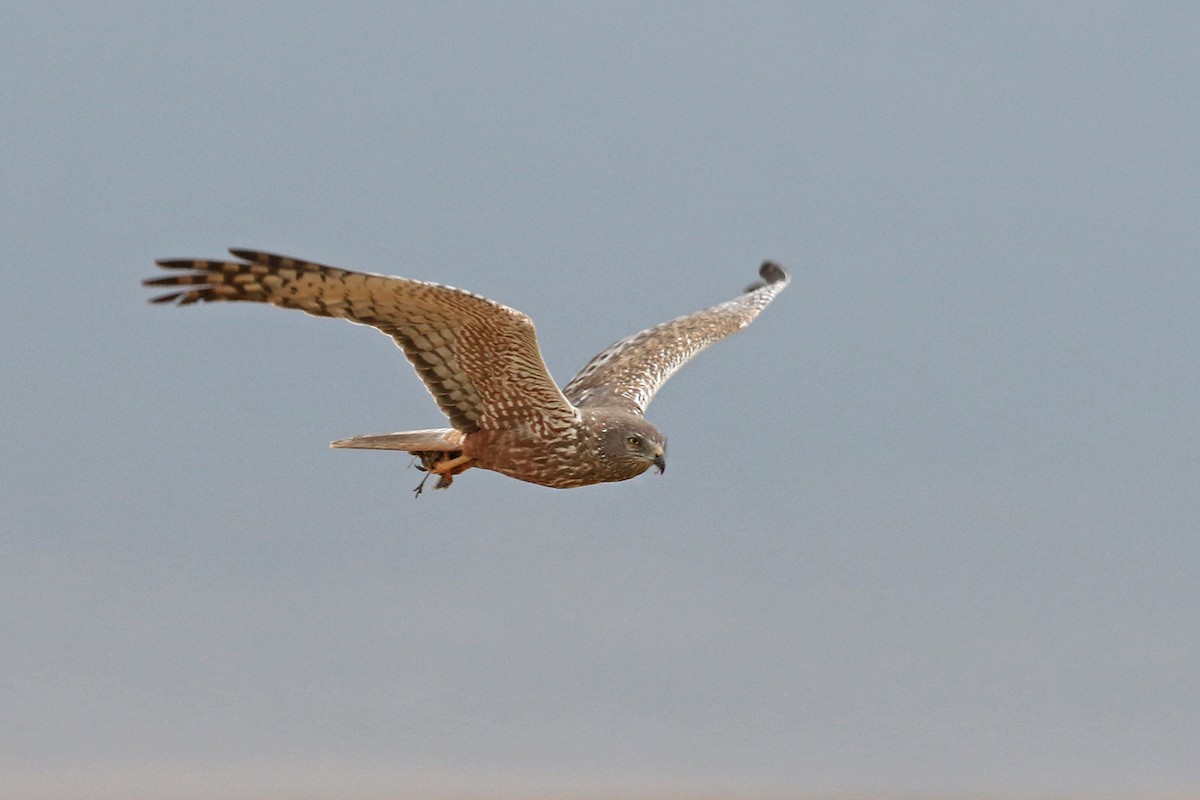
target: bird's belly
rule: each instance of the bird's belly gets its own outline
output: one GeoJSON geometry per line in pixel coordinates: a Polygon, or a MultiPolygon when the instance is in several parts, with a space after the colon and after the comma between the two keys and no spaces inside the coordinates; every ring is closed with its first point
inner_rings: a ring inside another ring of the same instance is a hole
{"type": "Polygon", "coordinates": [[[590,465],[592,461],[589,453],[583,452],[577,441],[563,439],[548,441],[522,436],[513,432],[478,431],[467,436],[463,452],[473,460],[472,466],[495,471],[513,478],[553,488],[570,488],[594,484],[604,480],[590,465]]]}

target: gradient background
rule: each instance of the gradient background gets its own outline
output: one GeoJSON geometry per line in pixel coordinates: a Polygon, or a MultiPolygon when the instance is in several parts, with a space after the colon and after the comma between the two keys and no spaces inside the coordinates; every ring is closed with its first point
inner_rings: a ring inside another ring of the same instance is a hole
{"type": "Polygon", "coordinates": [[[1200,6],[1194,3],[938,3],[601,4],[4,3],[1,29],[0,308],[0,797],[17,798],[491,797],[826,794],[1159,795],[1200,792],[1200,114],[1200,6]],[[441,424],[438,411],[391,341],[367,329],[262,307],[151,308],[139,283],[157,257],[219,257],[232,244],[459,285],[522,309],[537,321],[547,362],[561,382],[613,339],[737,294],[766,257],[789,266],[795,281],[751,328],[701,356],[665,387],[648,414],[670,437],[670,470],[626,483],[560,493],[476,471],[414,503],[406,455],[328,451],[332,438],[441,424]]]}

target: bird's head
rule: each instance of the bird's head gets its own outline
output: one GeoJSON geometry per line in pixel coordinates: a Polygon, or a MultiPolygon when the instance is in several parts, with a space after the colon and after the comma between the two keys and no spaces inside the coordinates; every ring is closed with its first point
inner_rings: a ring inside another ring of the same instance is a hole
{"type": "Polygon", "coordinates": [[[665,469],[666,437],[641,416],[620,412],[606,414],[601,425],[598,454],[613,472],[615,480],[622,480],[640,475],[651,466],[656,466],[661,474],[665,469]]]}

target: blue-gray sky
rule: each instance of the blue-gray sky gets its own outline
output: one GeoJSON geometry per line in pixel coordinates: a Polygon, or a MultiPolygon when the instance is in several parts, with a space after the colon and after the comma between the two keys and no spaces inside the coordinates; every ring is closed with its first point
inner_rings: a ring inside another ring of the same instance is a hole
{"type": "Polygon", "coordinates": [[[717,793],[1183,793],[1200,789],[1200,223],[1200,8],[1195,4],[136,4],[7,3],[0,28],[0,255],[0,402],[0,795],[17,798],[542,795],[637,796],[702,789],[717,793]],[[335,437],[440,424],[439,412],[390,340],[368,329],[260,306],[150,307],[139,284],[157,256],[220,256],[226,246],[254,247],[465,287],[527,311],[537,322],[548,365],[560,382],[613,339],[736,294],[765,257],[789,266],[794,283],[753,326],[701,356],[665,386],[648,413],[671,439],[669,471],[621,484],[559,492],[476,471],[414,502],[407,456],[326,449],[335,437]]]}

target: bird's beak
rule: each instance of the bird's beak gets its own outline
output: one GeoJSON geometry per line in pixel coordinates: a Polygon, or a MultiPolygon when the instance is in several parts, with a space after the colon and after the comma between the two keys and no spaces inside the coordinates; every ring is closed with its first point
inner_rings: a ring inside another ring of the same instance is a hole
{"type": "Polygon", "coordinates": [[[658,469],[661,474],[665,473],[665,454],[660,450],[656,451],[652,462],[658,469]]]}

